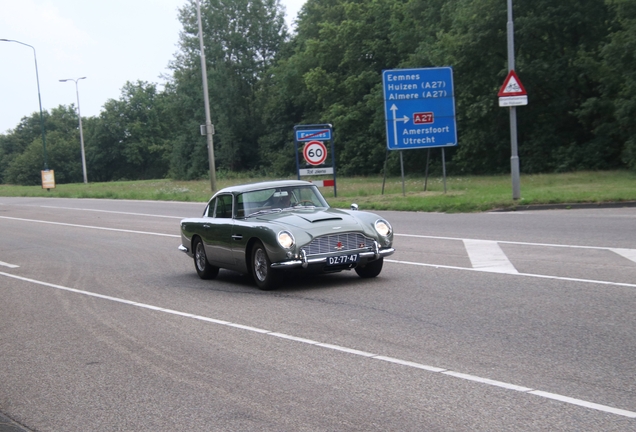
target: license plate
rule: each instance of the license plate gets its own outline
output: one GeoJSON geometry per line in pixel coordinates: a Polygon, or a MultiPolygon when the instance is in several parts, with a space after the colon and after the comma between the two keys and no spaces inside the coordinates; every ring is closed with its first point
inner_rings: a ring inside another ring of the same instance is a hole
{"type": "Polygon", "coordinates": [[[333,266],[351,264],[357,263],[358,259],[358,254],[353,254],[349,255],[344,255],[327,257],[327,266],[333,266]]]}

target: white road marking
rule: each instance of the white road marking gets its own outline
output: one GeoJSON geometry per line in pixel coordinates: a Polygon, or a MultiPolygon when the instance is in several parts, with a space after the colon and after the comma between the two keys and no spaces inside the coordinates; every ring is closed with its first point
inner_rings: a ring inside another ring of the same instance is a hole
{"type": "Polygon", "coordinates": [[[494,386],[513,391],[517,391],[574,405],[630,418],[636,418],[636,412],[625,410],[552,393],[476,376],[408,361],[383,356],[351,348],[306,339],[245,325],[164,308],[119,298],[81,290],[0,272],[0,275],[11,278],[60,290],[93,297],[141,308],[230,327],[301,343],[305,343],[319,347],[338,351],[344,353],[420,369],[482,384],[494,386]]]}
{"type": "Polygon", "coordinates": [[[485,271],[500,273],[518,274],[518,272],[502,250],[498,243],[493,241],[464,239],[463,242],[473,268],[485,271]]]}
{"type": "MultiPolygon", "coordinates": [[[[518,276],[539,278],[577,282],[599,284],[603,285],[620,286],[632,288],[636,288],[636,284],[614,282],[595,280],[574,278],[524,273],[516,273],[513,275],[518,276]]],[[[430,264],[388,259],[385,258],[385,262],[426,267],[439,268],[464,271],[487,272],[491,272],[488,270],[479,269],[435,264],[430,264]]]]}
{"type": "Polygon", "coordinates": [[[65,226],[83,228],[111,231],[130,233],[139,234],[159,236],[169,237],[180,238],[180,235],[175,235],[159,233],[131,230],[101,227],[66,223],[48,221],[38,220],[19,218],[0,216],[0,219],[4,219],[21,221],[41,223],[48,224],[65,226]]]}
{"type": "MultiPolygon", "coordinates": [[[[552,247],[564,248],[585,249],[601,250],[620,251],[631,251],[632,253],[636,253],[636,249],[621,249],[608,247],[590,246],[568,245],[556,244],[538,243],[522,242],[498,240],[489,240],[501,244],[525,245],[529,246],[552,247]]],[[[477,239],[467,239],[452,237],[433,236],[402,234],[395,233],[394,236],[410,237],[415,238],[431,239],[450,240],[463,241],[467,240],[484,241],[477,239]]]]}
{"type": "Polygon", "coordinates": [[[2,266],[10,268],[19,268],[19,266],[17,265],[11,264],[4,262],[0,261],[0,266],[2,266]]]}
{"type": "Polygon", "coordinates": [[[60,209],[67,210],[72,210],[94,212],[117,214],[128,215],[150,217],[162,218],[183,219],[187,217],[161,215],[153,214],[138,213],[117,211],[112,211],[95,209],[79,208],[66,207],[56,206],[32,205],[20,205],[23,206],[28,206],[42,208],[60,209]]]}
{"type": "Polygon", "coordinates": [[[633,412],[627,411],[620,409],[613,408],[606,406],[582,400],[538,390],[534,390],[527,393],[571,404],[576,405],[587,408],[604,411],[610,413],[624,416],[634,418],[633,412]]]}
{"type": "MultiPolygon", "coordinates": [[[[5,219],[41,223],[83,228],[139,234],[177,238],[181,235],[174,235],[150,232],[119,229],[65,223],[0,216],[0,219],[5,219]]],[[[636,287],[636,284],[621,283],[595,280],[582,279],[523,273],[518,273],[515,268],[515,272],[502,272],[505,274],[511,274],[521,276],[551,279],[578,282],[630,287],[636,287]]],[[[389,262],[401,264],[468,271],[493,272],[487,268],[470,268],[432,264],[420,263],[405,261],[385,259],[385,262],[389,262]]],[[[496,241],[496,243],[519,244],[538,246],[543,246],[566,247],[591,249],[610,250],[619,253],[627,251],[630,254],[636,250],[628,249],[615,249],[603,247],[575,246],[542,244],[518,242],[496,241]]],[[[455,240],[475,240],[447,237],[441,237],[401,234],[394,235],[409,237],[455,240]]]]}
{"type": "Polygon", "coordinates": [[[611,251],[628,259],[634,262],[636,262],[636,249],[613,248],[612,248],[611,251]]]}

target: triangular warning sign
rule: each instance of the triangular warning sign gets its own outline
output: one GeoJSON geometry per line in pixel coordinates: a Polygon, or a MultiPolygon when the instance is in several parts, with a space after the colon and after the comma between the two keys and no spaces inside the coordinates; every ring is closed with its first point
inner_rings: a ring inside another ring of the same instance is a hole
{"type": "Polygon", "coordinates": [[[526,96],[527,93],[520,80],[516,74],[514,70],[511,70],[505,80],[503,85],[500,89],[498,95],[499,97],[514,96],[526,96]]]}

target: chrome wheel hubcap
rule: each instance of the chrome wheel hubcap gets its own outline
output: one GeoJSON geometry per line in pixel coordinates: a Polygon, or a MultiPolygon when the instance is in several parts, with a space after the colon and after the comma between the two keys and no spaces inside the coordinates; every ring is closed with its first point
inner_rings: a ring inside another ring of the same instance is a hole
{"type": "Polygon", "coordinates": [[[204,252],[202,243],[198,243],[197,245],[195,254],[196,258],[196,263],[199,270],[203,271],[205,268],[206,261],[205,252],[204,252]]]}
{"type": "Polygon", "coordinates": [[[265,256],[265,252],[260,248],[255,252],[254,261],[254,269],[256,277],[261,281],[265,280],[267,276],[267,261],[265,256]]]}

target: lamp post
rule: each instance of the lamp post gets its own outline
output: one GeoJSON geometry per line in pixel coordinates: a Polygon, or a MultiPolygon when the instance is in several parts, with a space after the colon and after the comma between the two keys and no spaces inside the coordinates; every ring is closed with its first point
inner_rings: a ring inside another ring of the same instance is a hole
{"type": "Polygon", "coordinates": [[[81,77],[76,79],[71,78],[69,79],[62,79],[58,81],[62,82],[73,81],[75,84],[76,88],[77,106],[79,121],[80,138],[81,150],[82,163],[83,171],[83,179],[85,184],[88,184],[87,177],[87,172],[85,156],[84,144],[82,124],[80,105],[78,86],[78,81],[82,79],[86,79],[86,77],[81,77]]]}
{"type": "MultiPolygon", "coordinates": [[[[518,152],[517,131],[517,124],[516,107],[512,105],[509,109],[509,113],[511,137],[511,168],[513,200],[517,200],[520,199],[520,173],[518,152]]],[[[508,62],[508,72],[515,70],[514,42],[514,28],[513,19],[512,0],[507,0],[507,40],[508,62]]]]}
{"type": "Polygon", "coordinates": [[[40,92],[39,77],[37,63],[36,51],[34,47],[28,44],[15,40],[4,39],[0,39],[0,41],[17,43],[22,45],[27,46],[33,49],[35,63],[36,79],[37,83],[39,104],[40,112],[40,121],[42,137],[43,145],[44,167],[44,172],[49,170],[48,166],[46,146],[45,133],[43,118],[42,107],[40,92]]]}
{"type": "Polygon", "coordinates": [[[196,4],[197,10],[198,32],[200,47],[200,57],[202,72],[203,89],[206,120],[205,130],[207,138],[210,176],[211,188],[212,192],[216,192],[216,182],[215,163],[213,141],[214,128],[211,122],[211,118],[210,109],[208,89],[206,64],[204,48],[202,25],[200,6],[200,1],[197,0],[196,4]]]}

